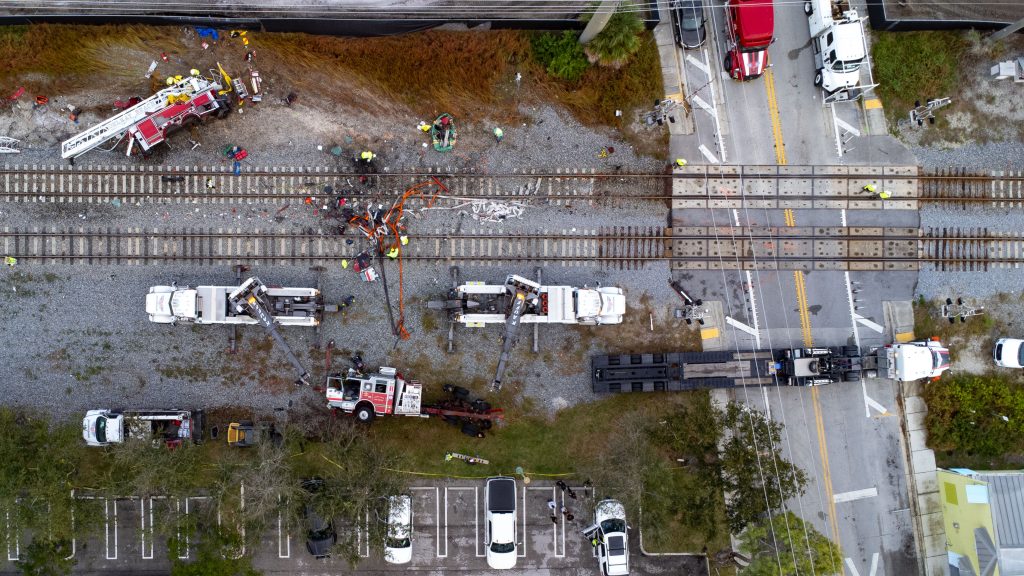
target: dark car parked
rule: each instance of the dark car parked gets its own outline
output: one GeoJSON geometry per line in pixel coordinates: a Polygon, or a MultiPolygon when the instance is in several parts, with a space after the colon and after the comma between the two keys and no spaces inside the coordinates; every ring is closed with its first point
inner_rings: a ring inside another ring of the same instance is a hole
{"type": "Polygon", "coordinates": [[[673,0],[671,8],[675,22],[674,30],[677,42],[685,49],[692,49],[700,47],[706,40],[706,34],[704,9],[703,0],[673,0]]]}
{"type": "MultiPolygon", "coordinates": [[[[304,508],[304,519],[307,539],[306,546],[310,554],[316,558],[320,559],[329,557],[332,549],[337,542],[337,535],[332,521],[324,518],[318,513],[312,504],[307,503],[304,508]]],[[[322,489],[324,480],[317,478],[302,481],[302,487],[313,495],[322,489]]]]}

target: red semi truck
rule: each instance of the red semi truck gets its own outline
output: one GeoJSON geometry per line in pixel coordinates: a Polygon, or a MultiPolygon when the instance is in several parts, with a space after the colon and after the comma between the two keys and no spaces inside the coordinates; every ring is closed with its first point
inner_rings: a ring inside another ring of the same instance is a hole
{"type": "Polygon", "coordinates": [[[729,46],[724,61],[724,67],[731,77],[740,81],[752,80],[760,77],[768,66],[768,46],[774,42],[774,16],[772,0],[729,0],[726,11],[727,28],[729,36],[729,46]]]}

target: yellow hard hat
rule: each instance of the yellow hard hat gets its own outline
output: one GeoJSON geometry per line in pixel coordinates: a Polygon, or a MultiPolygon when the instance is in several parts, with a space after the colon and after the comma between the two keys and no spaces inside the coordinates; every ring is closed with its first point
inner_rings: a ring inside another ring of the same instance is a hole
{"type": "Polygon", "coordinates": [[[169,76],[166,80],[166,84],[169,86],[173,85],[175,82],[174,77],[169,76]]]}

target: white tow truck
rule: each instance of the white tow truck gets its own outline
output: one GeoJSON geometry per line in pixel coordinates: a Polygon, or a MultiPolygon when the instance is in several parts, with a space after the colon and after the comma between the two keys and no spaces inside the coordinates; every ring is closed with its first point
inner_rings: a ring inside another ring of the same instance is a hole
{"type": "MultiPolygon", "coordinates": [[[[152,286],[146,297],[146,312],[153,323],[174,324],[178,322],[200,324],[259,324],[256,318],[232,305],[232,295],[246,292],[259,279],[250,277],[240,286],[213,286],[179,287],[175,285],[152,286]]],[[[318,289],[309,288],[267,287],[264,294],[269,301],[274,321],[283,326],[318,326],[322,315],[323,299],[318,289]]]]}
{"type": "MultiPolygon", "coordinates": [[[[447,311],[450,324],[449,335],[449,350],[451,350],[455,323],[469,327],[483,327],[489,324],[504,324],[503,346],[492,386],[495,390],[500,388],[503,374],[520,326],[524,324],[571,324],[588,326],[618,324],[622,322],[626,308],[625,297],[622,288],[599,286],[595,287],[545,286],[518,275],[510,274],[503,285],[491,285],[480,282],[458,283],[449,291],[446,300],[428,301],[428,308],[447,311]]],[[[453,281],[457,276],[457,270],[453,268],[453,281]]]]}
{"type": "Polygon", "coordinates": [[[867,58],[867,48],[862,20],[857,12],[849,7],[846,0],[809,0],[804,3],[804,11],[808,18],[810,34],[816,69],[814,84],[820,87],[827,93],[826,100],[831,101],[857,99],[861,94],[861,69],[867,58]]]}
{"type": "Polygon", "coordinates": [[[151,439],[158,444],[162,443],[170,447],[177,447],[189,440],[197,444],[201,442],[204,422],[203,411],[173,410],[120,410],[98,409],[88,411],[83,420],[83,438],[89,446],[105,446],[124,443],[128,439],[151,439]]]}

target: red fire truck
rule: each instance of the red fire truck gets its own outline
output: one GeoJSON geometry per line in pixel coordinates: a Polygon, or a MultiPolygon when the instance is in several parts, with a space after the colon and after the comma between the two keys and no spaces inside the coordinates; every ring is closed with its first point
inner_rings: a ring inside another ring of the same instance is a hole
{"type": "Polygon", "coordinates": [[[729,34],[729,46],[724,61],[724,67],[733,79],[744,81],[759,78],[768,66],[768,46],[774,42],[774,14],[771,0],[729,0],[726,10],[727,29],[729,34]]]}
{"type": "Polygon", "coordinates": [[[415,380],[407,380],[393,367],[381,367],[377,373],[365,374],[351,367],[345,376],[338,374],[328,376],[326,390],[327,403],[330,408],[353,414],[359,422],[371,423],[377,415],[394,415],[426,417],[437,416],[454,425],[460,426],[464,434],[479,437],[484,437],[484,431],[491,428],[493,422],[503,417],[503,410],[490,407],[489,403],[479,399],[474,400],[469,397],[469,391],[459,386],[445,385],[444,389],[450,397],[440,402],[429,405],[422,405],[422,384],[415,380]]]}

